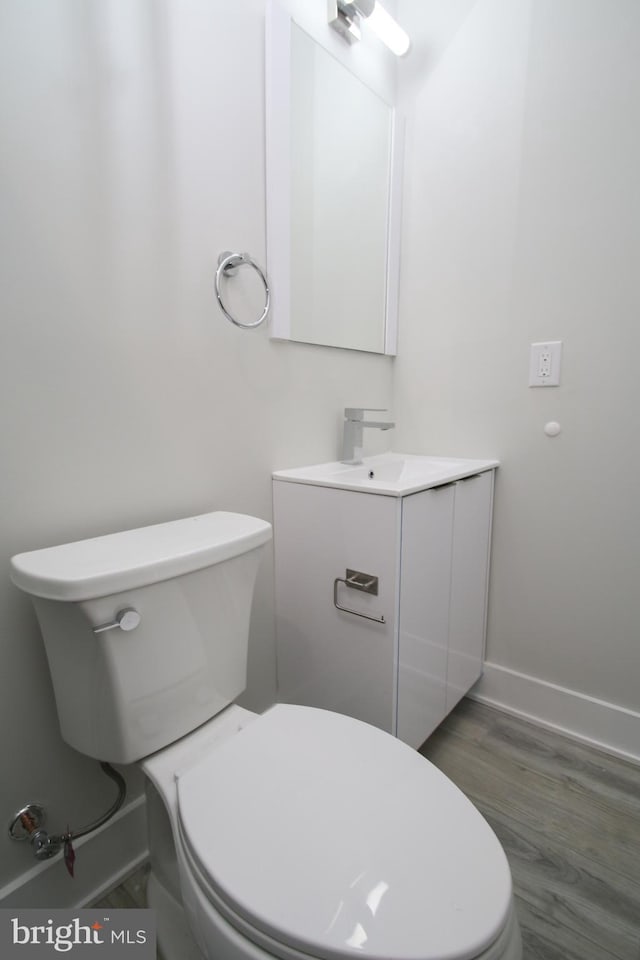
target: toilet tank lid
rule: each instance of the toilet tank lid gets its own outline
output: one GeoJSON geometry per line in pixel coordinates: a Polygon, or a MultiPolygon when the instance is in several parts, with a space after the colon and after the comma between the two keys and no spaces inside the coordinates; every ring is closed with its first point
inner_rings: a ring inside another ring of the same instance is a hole
{"type": "Polygon", "coordinates": [[[183,575],[218,563],[256,548],[269,541],[271,537],[271,526],[268,522],[251,516],[229,512],[218,511],[47,548],[16,555],[11,560],[11,578],[15,585],[29,594],[44,598],[63,601],[80,601],[105,596],[183,575]]]}

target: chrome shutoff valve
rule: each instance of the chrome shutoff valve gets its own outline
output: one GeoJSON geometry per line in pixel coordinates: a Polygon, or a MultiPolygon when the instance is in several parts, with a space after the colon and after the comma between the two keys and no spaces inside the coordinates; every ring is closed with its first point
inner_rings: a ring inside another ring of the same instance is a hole
{"type": "Polygon", "coordinates": [[[32,803],[17,811],[9,825],[9,836],[15,840],[30,840],[36,859],[43,860],[48,859],[58,853],[61,845],[57,837],[50,837],[47,831],[43,829],[45,818],[44,808],[40,804],[32,803]]]}

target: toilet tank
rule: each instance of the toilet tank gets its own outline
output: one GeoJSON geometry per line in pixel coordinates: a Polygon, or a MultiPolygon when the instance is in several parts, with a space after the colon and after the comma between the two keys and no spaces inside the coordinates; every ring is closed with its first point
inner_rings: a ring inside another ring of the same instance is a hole
{"type": "Polygon", "coordinates": [[[45,643],[63,739],[78,751],[108,762],[129,763],[147,756],[193,730],[232,702],[245,689],[250,611],[261,549],[271,538],[271,524],[257,518],[226,512],[216,512],[17,555],[11,559],[11,580],[32,598],[45,643]],[[118,614],[129,608],[139,614],[139,623],[131,630],[117,626],[118,614]]]}

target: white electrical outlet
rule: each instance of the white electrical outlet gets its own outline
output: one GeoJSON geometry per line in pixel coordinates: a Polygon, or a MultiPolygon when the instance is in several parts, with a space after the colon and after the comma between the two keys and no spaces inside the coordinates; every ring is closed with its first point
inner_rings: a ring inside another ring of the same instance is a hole
{"type": "Polygon", "coordinates": [[[560,382],[560,373],[562,341],[547,341],[531,344],[530,353],[529,378],[529,386],[558,386],[560,382]]]}

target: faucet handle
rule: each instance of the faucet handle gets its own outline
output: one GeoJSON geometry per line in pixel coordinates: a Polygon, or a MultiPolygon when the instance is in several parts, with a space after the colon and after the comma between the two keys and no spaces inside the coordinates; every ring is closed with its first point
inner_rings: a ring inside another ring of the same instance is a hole
{"type": "Polygon", "coordinates": [[[360,421],[365,419],[365,414],[370,411],[375,413],[382,412],[388,412],[386,408],[367,408],[345,408],[344,413],[344,420],[360,421]]]}

